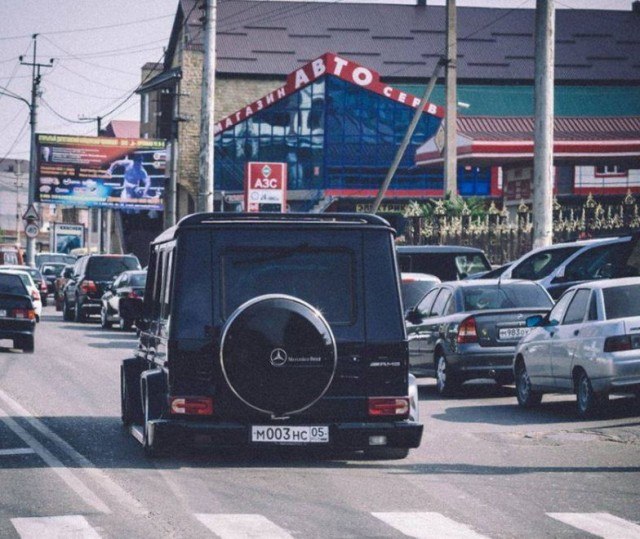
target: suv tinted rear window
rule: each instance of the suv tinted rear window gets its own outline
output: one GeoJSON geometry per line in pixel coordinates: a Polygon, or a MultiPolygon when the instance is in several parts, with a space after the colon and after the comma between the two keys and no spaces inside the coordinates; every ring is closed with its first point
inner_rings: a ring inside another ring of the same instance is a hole
{"type": "Polygon", "coordinates": [[[517,279],[538,280],[543,278],[550,274],[563,262],[573,254],[582,248],[581,246],[570,246],[572,247],[559,248],[546,250],[533,254],[515,266],[512,271],[511,277],[517,279]]]}
{"type": "Polygon", "coordinates": [[[133,270],[140,269],[139,261],[136,257],[126,256],[124,257],[91,257],[88,261],[87,266],[86,275],[95,280],[111,280],[117,275],[127,270],[133,270]]]}
{"type": "Polygon", "coordinates": [[[227,318],[238,307],[247,301],[258,296],[273,293],[284,293],[300,298],[319,308],[331,324],[349,324],[354,320],[353,289],[354,261],[352,252],[344,250],[310,248],[305,243],[298,246],[276,249],[259,249],[251,252],[243,251],[225,253],[221,259],[221,277],[223,284],[223,317],[227,318]]]}

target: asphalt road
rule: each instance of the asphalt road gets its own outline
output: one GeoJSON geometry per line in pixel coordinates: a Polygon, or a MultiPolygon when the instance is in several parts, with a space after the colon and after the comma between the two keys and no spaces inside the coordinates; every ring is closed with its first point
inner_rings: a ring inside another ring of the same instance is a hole
{"type": "Polygon", "coordinates": [[[300,452],[253,452],[225,454],[187,448],[163,460],[146,460],[138,443],[121,428],[119,417],[119,364],[135,345],[135,334],[101,330],[97,324],[65,323],[52,307],[47,307],[37,330],[35,355],[0,348],[0,536],[46,539],[50,537],[212,537],[235,538],[336,537],[640,537],[640,412],[631,399],[614,399],[605,415],[593,421],[575,421],[573,397],[546,395],[540,408],[532,411],[518,409],[512,388],[501,388],[491,383],[466,384],[464,397],[439,399],[432,379],[421,379],[421,418],[426,425],[422,446],[402,461],[343,460],[300,452]]]}

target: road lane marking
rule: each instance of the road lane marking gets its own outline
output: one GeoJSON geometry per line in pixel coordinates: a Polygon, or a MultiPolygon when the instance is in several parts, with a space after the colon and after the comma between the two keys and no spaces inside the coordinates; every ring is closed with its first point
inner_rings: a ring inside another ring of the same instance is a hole
{"type": "Polygon", "coordinates": [[[640,525],[634,523],[615,516],[608,513],[600,512],[602,513],[546,513],[550,517],[560,521],[573,527],[597,536],[607,539],[640,539],[640,525]]]}
{"type": "Polygon", "coordinates": [[[33,449],[36,454],[58,475],[60,479],[66,483],[85,503],[101,513],[110,513],[111,511],[101,499],[92,491],[73,473],[47,449],[24,429],[0,407],[0,421],[4,422],[7,427],[33,449]]]}
{"type": "Polygon", "coordinates": [[[264,516],[257,514],[196,514],[195,517],[211,531],[223,539],[252,539],[256,538],[265,539],[293,539],[292,535],[272,522],[264,516]]]}
{"type": "Polygon", "coordinates": [[[33,454],[36,452],[32,448],[29,447],[25,448],[20,448],[4,449],[0,450],[0,456],[9,456],[29,454],[33,454]]]}
{"type": "Polygon", "coordinates": [[[487,537],[476,532],[471,528],[463,524],[457,522],[437,512],[373,512],[372,515],[399,531],[405,535],[418,539],[443,539],[447,538],[464,539],[478,539],[487,537]]]}
{"type": "Polygon", "coordinates": [[[15,518],[10,520],[22,539],[59,539],[63,538],[84,539],[100,539],[100,536],[83,516],[73,515],[66,516],[29,518],[15,518]]]}
{"type": "Polygon", "coordinates": [[[0,389],[0,401],[3,401],[16,414],[22,418],[63,452],[79,467],[87,474],[93,478],[95,482],[123,505],[125,509],[134,514],[142,516],[148,516],[149,512],[140,502],[120,486],[88,459],[78,452],[67,442],[61,438],[48,427],[43,422],[36,418],[27,410],[3,391],[0,389]]]}

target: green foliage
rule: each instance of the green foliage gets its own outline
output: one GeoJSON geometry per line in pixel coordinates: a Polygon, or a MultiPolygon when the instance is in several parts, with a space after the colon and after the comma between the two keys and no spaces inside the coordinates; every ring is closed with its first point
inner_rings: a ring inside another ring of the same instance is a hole
{"type": "Polygon", "coordinates": [[[465,198],[458,196],[452,198],[451,193],[447,193],[444,199],[430,199],[425,203],[420,203],[416,201],[411,201],[408,205],[404,213],[404,217],[422,217],[430,219],[434,216],[435,211],[439,204],[443,206],[447,217],[460,217],[466,209],[472,219],[482,218],[487,215],[488,207],[485,199],[478,197],[471,197],[465,198]]]}

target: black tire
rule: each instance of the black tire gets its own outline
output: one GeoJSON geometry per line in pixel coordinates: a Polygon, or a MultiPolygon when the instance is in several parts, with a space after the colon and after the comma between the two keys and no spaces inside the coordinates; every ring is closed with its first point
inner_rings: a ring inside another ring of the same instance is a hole
{"type": "Polygon", "coordinates": [[[28,336],[23,336],[14,340],[14,348],[19,349],[26,353],[34,353],[34,335],[28,336]]]}
{"type": "Polygon", "coordinates": [[[133,323],[131,320],[123,319],[125,318],[120,318],[119,326],[121,331],[130,331],[132,327],[133,323]]]}
{"type": "Polygon", "coordinates": [[[444,354],[440,351],[436,356],[435,361],[435,365],[437,389],[439,395],[445,397],[452,396],[460,389],[461,381],[459,377],[452,373],[451,368],[444,354]]]}
{"type": "Polygon", "coordinates": [[[364,452],[364,456],[366,460],[401,460],[406,458],[409,454],[410,448],[386,447],[367,448],[364,452]]]}
{"type": "Polygon", "coordinates": [[[86,320],[86,316],[82,311],[80,303],[78,298],[77,298],[75,303],[74,316],[74,321],[80,323],[84,323],[86,320]]]}
{"type": "Polygon", "coordinates": [[[533,390],[531,384],[530,378],[527,371],[526,367],[523,362],[517,371],[515,379],[516,391],[516,395],[519,405],[524,408],[531,408],[539,405],[542,399],[542,393],[533,390]]]}
{"type": "Polygon", "coordinates": [[[104,329],[108,329],[112,327],[112,322],[109,321],[107,317],[107,313],[104,304],[101,308],[100,317],[100,323],[102,328],[104,329]]]}
{"type": "Polygon", "coordinates": [[[584,419],[592,417],[601,411],[608,399],[608,395],[598,394],[594,392],[590,379],[585,371],[580,371],[577,376],[576,381],[576,405],[578,416],[584,419]]]}
{"type": "Polygon", "coordinates": [[[122,364],[120,369],[121,381],[121,419],[124,426],[128,427],[133,424],[143,424],[144,418],[141,400],[140,387],[140,374],[144,368],[140,362],[135,360],[125,360],[122,364]]]}
{"type": "Polygon", "coordinates": [[[60,312],[64,309],[63,308],[62,304],[58,301],[56,300],[55,304],[56,312],[60,312]]]}
{"type": "Polygon", "coordinates": [[[73,318],[73,313],[69,307],[68,303],[67,303],[66,299],[64,299],[62,308],[63,314],[63,320],[66,321],[73,321],[74,317],[73,318]]]}

